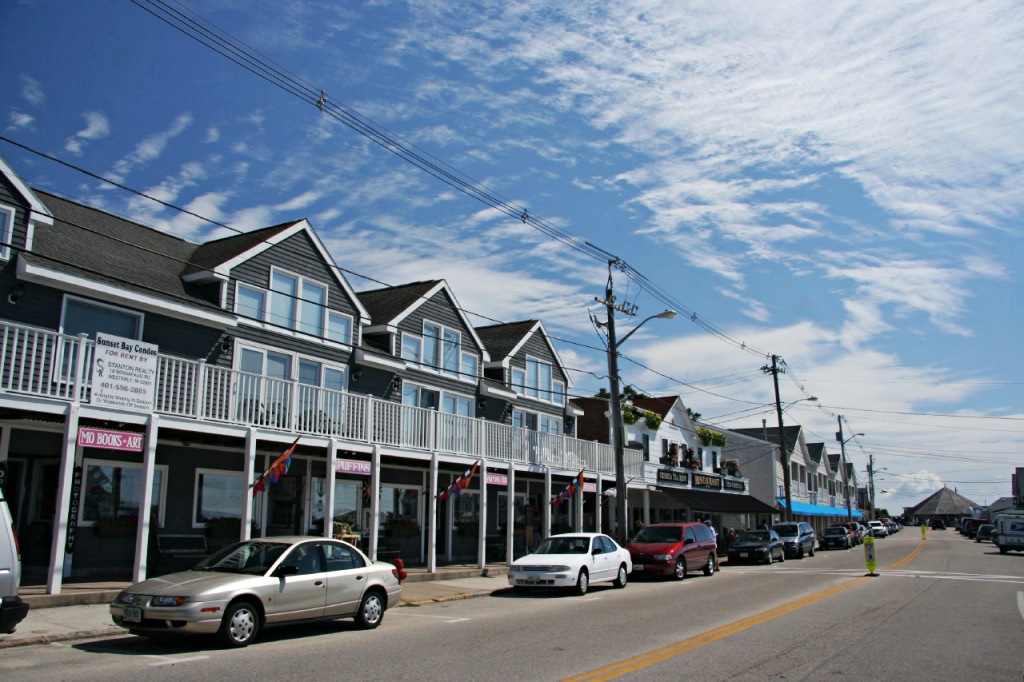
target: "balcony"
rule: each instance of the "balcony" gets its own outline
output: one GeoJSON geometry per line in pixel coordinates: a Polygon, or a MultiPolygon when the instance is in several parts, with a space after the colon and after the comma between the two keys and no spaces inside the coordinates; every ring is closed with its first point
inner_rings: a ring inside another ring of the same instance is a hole
{"type": "MultiPolygon", "coordinates": [[[[327,389],[207,364],[201,360],[189,360],[160,353],[158,361],[153,412],[200,422],[214,422],[258,427],[298,434],[335,438],[353,443],[382,445],[402,449],[486,458],[490,460],[615,475],[614,450],[610,445],[508,426],[503,424],[394,403],[371,396],[327,389]]],[[[86,405],[90,403],[90,372],[94,342],[83,336],[68,336],[45,330],[1,321],[0,392],[86,405]]],[[[626,477],[642,477],[642,453],[626,451],[626,477]]]]}

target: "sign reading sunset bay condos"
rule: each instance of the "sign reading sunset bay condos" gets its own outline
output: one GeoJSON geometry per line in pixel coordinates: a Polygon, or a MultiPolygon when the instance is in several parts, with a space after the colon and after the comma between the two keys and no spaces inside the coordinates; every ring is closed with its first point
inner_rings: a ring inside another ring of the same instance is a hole
{"type": "Polygon", "coordinates": [[[91,371],[91,404],[143,412],[152,412],[154,402],[158,359],[158,346],[131,339],[97,333],[91,371]]]}

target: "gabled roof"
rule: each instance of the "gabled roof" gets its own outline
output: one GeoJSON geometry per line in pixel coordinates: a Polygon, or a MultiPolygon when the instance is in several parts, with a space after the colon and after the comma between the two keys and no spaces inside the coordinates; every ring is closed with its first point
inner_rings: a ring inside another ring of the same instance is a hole
{"type": "Polygon", "coordinates": [[[823,461],[828,465],[828,460],[823,458],[825,445],[821,442],[816,443],[806,443],[809,460],[819,465],[823,463],[823,461]]]}
{"type": "MultiPolygon", "coordinates": [[[[760,428],[745,428],[731,429],[732,431],[750,437],[762,440],[766,440],[774,444],[778,444],[779,440],[778,435],[778,427],[764,427],[760,428]]],[[[784,441],[790,450],[796,450],[802,430],[801,425],[783,426],[784,441]]]]}
{"type": "Polygon", "coordinates": [[[134,306],[157,310],[173,316],[185,317],[220,326],[234,326],[235,317],[196,294],[179,275],[195,253],[196,245],[131,221],[40,191],[40,195],[55,216],[53,224],[37,230],[32,251],[18,255],[18,276],[27,281],[34,281],[88,295],[99,295],[134,306]]]}
{"type": "Polygon", "coordinates": [[[461,320],[481,352],[485,362],[489,360],[488,351],[451,290],[444,280],[423,281],[357,293],[357,296],[372,320],[374,325],[366,331],[370,333],[382,331],[396,333],[397,325],[437,294],[444,293],[450,299],[452,307],[461,320]]]}
{"type": "Polygon", "coordinates": [[[680,396],[663,396],[661,397],[653,397],[635,398],[633,401],[634,406],[657,414],[664,419],[668,414],[678,403],[681,409],[686,410],[681,404],[680,396]]]}
{"type": "Polygon", "coordinates": [[[552,343],[542,323],[538,320],[527,320],[518,322],[498,324],[476,328],[476,332],[483,342],[491,359],[490,366],[499,365],[507,368],[511,360],[525,345],[534,334],[539,334],[549,349],[555,361],[562,370],[568,386],[572,386],[571,378],[565,368],[556,349],[552,343]]]}
{"type": "MultiPolygon", "coordinates": [[[[51,224],[53,220],[53,215],[48,207],[20,177],[13,170],[2,156],[0,156],[0,173],[7,177],[15,189],[22,197],[29,206],[30,213],[27,221],[31,227],[31,222],[36,221],[47,224],[51,224]]],[[[31,234],[28,242],[31,244],[31,234]]]]}
{"type": "Polygon", "coordinates": [[[916,515],[970,515],[977,505],[973,502],[947,487],[944,487],[931,495],[916,506],[910,509],[910,513],[916,515]]]}
{"type": "Polygon", "coordinates": [[[341,272],[320,238],[307,220],[302,219],[223,238],[204,243],[197,248],[189,263],[182,271],[182,277],[187,281],[227,280],[234,268],[278,244],[300,233],[305,233],[332,274],[336,283],[346,294],[360,315],[360,323],[367,323],[369,315],[357,295],[341,272]]]}
{"type": "Polygon", "coordinates": [[[841,453],[828,453],[828,460],[830,468],[833,471],[840,472],[841,466],[841,453]]]}

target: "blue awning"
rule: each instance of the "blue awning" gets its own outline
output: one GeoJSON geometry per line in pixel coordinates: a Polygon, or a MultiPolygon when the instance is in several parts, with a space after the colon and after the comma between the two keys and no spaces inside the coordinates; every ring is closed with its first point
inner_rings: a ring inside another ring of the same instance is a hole
{"type": "MultiPolygon", "coordinates": [[[[810,516],[843,517],[848,517],[848,512],[846,508],[821,505],[814,505],[802,502],[791,501],[793,514],[800,514],[810,516]]],[[[852,518],[857,519],[863,518],[863,513],[857,510],[852,510],[852,518]]],[[[785,499],[781,498],[777,500],[782,509],[786,508],[785,499]]]]}

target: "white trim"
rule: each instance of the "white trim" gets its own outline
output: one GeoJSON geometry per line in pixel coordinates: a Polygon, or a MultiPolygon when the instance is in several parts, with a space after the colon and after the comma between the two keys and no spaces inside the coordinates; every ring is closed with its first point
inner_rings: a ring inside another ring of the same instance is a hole
{"type": "Polygon", "coordinates": [[[140,292],[131,292],[117,286],[54,270],[30,263],[24,258],[17,258],[17,274],[19,279],[63,289],[69,292],[89,297],[95,300],[99,298],[135,309],[142,310],[218,328],[233,328],[238,324],[235,316],[212,311],[206,311],[168,300],[159,298],[140,292]]]}
{"type": "Polygon", "coordinates": [[[404,361],[396,360],[390,356],[368,353],[365,349],[355,348],[354,359],[356,364],[396,372],[405,369],[406,365],[404,361]]]}
{"type": "Polygon", "coordinates": [[[2,155],[0,155],[0,173],[4,174],[14,187],[17,192],[26,200],[29,205],[30,211],[27,217],[27,223],[34,221],[46,224],[53,224],[54,217],[48,208],[21,179],[6,162],[2,155]]]}
{"type": "Polygon", "coordinates": [[[0,217],[0,223],[5,223],[0,226],[0,259],[5,260],[9,260],[11,256],[13,240],[14,227],[17,211],[16,207],[0,203],[0,216],[7,214],[8,219],[3,221],[0,217]]]}

